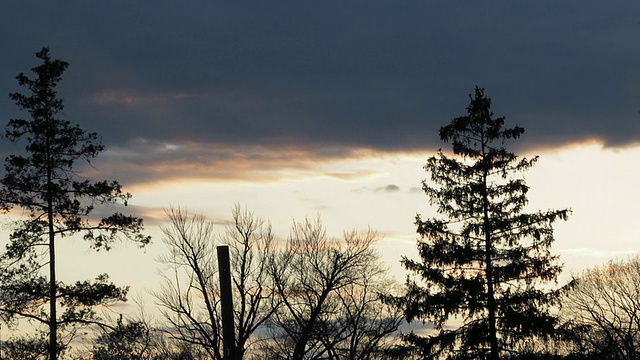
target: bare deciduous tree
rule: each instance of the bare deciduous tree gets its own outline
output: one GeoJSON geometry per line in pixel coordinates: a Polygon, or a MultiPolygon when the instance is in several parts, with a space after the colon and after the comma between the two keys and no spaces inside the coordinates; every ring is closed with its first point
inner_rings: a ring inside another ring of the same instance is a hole
{"type": "Polygon", "coordinates": [[[216,246],[220,243],[229,244],[232,260],[232,278],[234,294],[234,308],[236,327],[236,343],[238,358],[242,359],[253,334],[266,320],[275,309],[272,302],[273,288],[269,283],[267,263],[271,256],[273,237],[269,223],[236,205],[232,212],[232,220],[227,225],[225,234],[218,241],[214,233],[214,225],[200,215],[191,215],[183,209],[172,209],[167,212],[171,225],[163,230],[168,253],[158,260],[162,263],[169,266],[170,273],[163,275],[165,281],[160,290],[154,294],[171,331],[171,336],[181,341],[203,348],[212,359],[223,360],[221,315],[217,271],[216,246]]]}
{"type": "Polygon", "coordinates": [[[372,246],[379,236],[371,230],[365,233],[347,232],[341,240],[328,237],[320,219],[299,221],[294,223],[286,247],[274,259],[271,272],[281,305],[269,324],[273,338],[266,350],[268,357],[298,360],[307,359],[370,359],[380,347],[382,341],[397,329],[400,321],[399,314],[382,303],[379,295],[383,286],[387,286],[384,269],[379,262],[379,257],[372,246]]]}
{"type": "Polygon", "coordinates": [[[637,359],[640,355],[640,256],[624,260],[611,261],[605,265],[587,270],[576,279],[574,287],[568,291],[564,301],[562,314],[564,319],[573,325],[573,333],[576,337],[577,346],[593,354],[593,358],[622,360],[627,359],[637,359]]]}

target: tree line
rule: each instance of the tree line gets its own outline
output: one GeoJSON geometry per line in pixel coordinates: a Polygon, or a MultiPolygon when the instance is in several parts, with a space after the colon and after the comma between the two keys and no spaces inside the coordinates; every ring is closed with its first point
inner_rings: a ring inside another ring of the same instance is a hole
{"type": "Polygon", "coordinates": [[[438,215],[430,218],[416,215],[418,259],[402,258],[408,277],[403,286],[391,279],[374,246],[380,235],[373,230],[347,231],[340,237],[329,237],[320,218],[307,218],[294,222],[285,243],[275,242],[270,222],[237,205],[232,210],[231,219],[221,233],[205,217],[182,208],[168,208],[162,241],[167,252],[158,260],[165,266],[160,286],[152,292],[161,318],[110,316],[100,310],[127,299],[128,287],[111,283],[107,274],[69,284],[56,280],[56,243],[69,236],[82,237],[92,249],[108,251],[115,241],[131,241],[143,247],[150,242],[140,218],[120,213],[131,197],[117,181],[85,179],[81,170],[105,149],[98,134],[88,132],[60,117],[64,104],[55,89],[69,63],[52,58],[47,47],[35,54],[42,63],[32,69],[34,78],[21,73],[16,78],[27,93],[10,93],[10,97],[30,118],[8,120],[3,139],[25,146],[23,152],[6,157],[4,174],[0,181],[0,207],[3,211],[22,210],[20,219],[12,222],[9,240],[0,257],[0,322],[14,329],[27,322],[34,329],[31,333],[13,336],[1,342],[1,359],[225,359],[216,251],[218,243],[230,245],[236,359],[361,359],[490,359],[636,359],[640,336],[640,259],[617,260],[575,276],[568,284],[556,283],[562,267],[551,250],[554,239],[553,223],[568,220],[571,209],[529,211],[524,173],[537,163],[538,157],[522,158],[507,149],[505,144],[523,136],[523,127],[505,127],[505,117],[495,117],[483,89],[475,88],[465,114],[439,129],[440,140],[451,145],[451,151],[439,151],[427,160],[422,188],[438,215]],[[92,214],[97,206],[116,211],[100,219],[92,214]],[[409,323],[426,324],[418,330],[407,331],[409,323]],[[82,346],[77,346],[78,337],[89,333],[82,346]]]}

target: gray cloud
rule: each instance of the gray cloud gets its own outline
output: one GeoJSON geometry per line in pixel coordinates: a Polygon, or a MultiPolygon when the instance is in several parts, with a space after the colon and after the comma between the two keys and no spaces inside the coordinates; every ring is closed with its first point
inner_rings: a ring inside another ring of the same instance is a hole
{"type": "Polygon", "coordinates": [[[377,188],[373,191],[378,192],[388,192],[386,193],[396,192],[400,191],[400,187],[394,184],[390,184],[385,186],[377,188]]]}
{"type": "MultiPolygon", "coordinates": [[[[638,38],[640,5],[636,0],[619,1],[615,6],[594,0],[561,2],[546,0],[531,3],[500,1],[489,4],[467,1],[460,2],[334,1],[312,2],[280,1],[276,4],[257,1],[221,2],[154,2],[153,6],[142,2],[115,1],[103,2],[68,1],[57,3],[40,1],[6,3],[0,18],[0,29],[7,35],[0,64],[0,94],[18,90],[14,76],[36,64],[33,54],[43,45],[51,45],[53,54],[72,63],[59,91],[67,101],[66,113],[69,119],[103,135],[108,147],[124,147],[141,137],[156,143],[182,143],[191,141],[238,148],[257,145],[303,147],[312,152],[355,147],[389,150],[438,149],[437,129],[465,111],[467,95],[478,84],[494,99],[494,113],[528,129],[520,144],[527,147],[555,146],[596,137],[609,146],[622,146],[640,141],[640,90],[638,38]]],[[[6,119],[20,115],[7,97],[0,97],[0,117],[6,119]]]]}

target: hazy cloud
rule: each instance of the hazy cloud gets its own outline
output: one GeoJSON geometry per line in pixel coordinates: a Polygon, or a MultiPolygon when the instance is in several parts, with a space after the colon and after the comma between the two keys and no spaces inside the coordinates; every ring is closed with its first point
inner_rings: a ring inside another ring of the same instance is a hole
{"type": "Polygon", "coordinates": [[[390,184],[385,186],[377,188],[373,191],[378,192],[385,192],[389,193],[392,192],[396,192],[400,191],[400,187],[394,184],[390,184]]]}
{"type": "Polygon", "coordinates": [[[375,171],[367,170],[362,171],[342,172],[330,172],[326,173],[327,176],[338,179],[347,181],[360,179],[370,177],[377,174],[375,171]]]}

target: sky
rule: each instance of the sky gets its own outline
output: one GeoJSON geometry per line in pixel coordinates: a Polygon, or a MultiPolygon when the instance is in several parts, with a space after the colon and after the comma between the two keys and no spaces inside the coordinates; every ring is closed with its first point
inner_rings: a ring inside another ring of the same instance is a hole
{"type": "MultiPolygon", "coordinates": [[[[165,220],[164,208],[181,206],[224,224],[235,202],[272,221],[277,238],[284,239],[293,220],[320,215],[330,234],[370,227],[380,232],[379,251],[395,276],[404,278],[399,256],[415,256],[415,214],[435,215],[420,187],[425,160],[442,147],[437,130],[455,117],[464,115],[471,94],[478,85],[492,98],[495,116],[506,116],[508,126],[521,125],[526,131],[521,139],[507,145],[521,156],[541,155],[538,165],[527,173],[531,209],[572,208],[570,221],[558,224],[553,251],[561,256],[567,274],[639,251],[640,243],[638,215],[640,162],[640,4],[637,0],[523,1],[291,1],[61,1],[26,1],[2,2],[0,14],[3,54],[0,58],[0,95],[20,90],[14,76],[39,64],[34,55],[42,46],[49,46],[53,56],[71,63],[58,90],[66,105],[64,117],[85,129],[99,133],[108,149],[86,173],[96,178],[118,179],[133,196],[129,210],[143,217],[155,242],[144,251],[123,243],[109,254],[95,253],[74,239],[59,252],[61,277],[72,280],[108,271],[116,282],[131,285],[133,295],[158,286],[160,267],[154,260],[163,252],[160,228],[165,220]]],[[[0,120],[24,116],[7,96],[0,96],[0,120]]],[[[0,156],[20,150],[5,141],[0,142],[0,156]]],[[[9,236],[0,232],[0,243],[9,236]]]]}

